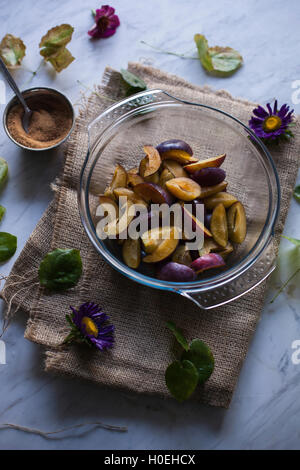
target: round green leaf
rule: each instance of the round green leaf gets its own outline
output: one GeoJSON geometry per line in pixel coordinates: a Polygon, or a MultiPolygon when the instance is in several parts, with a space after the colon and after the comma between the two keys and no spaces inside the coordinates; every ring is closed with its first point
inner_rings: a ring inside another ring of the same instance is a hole
{"type": "Polygon", "coordinates": [[[6,232],[0,232],[0,262],[2,262],[6,261],[13,256],[16,251],[17,247],[17,237],[6,232]]]}
{"type": "Polygon", "coordinates": [[[0,187],[4,184],[7,178],[8,174],[8,165],[6,160],[1,157],[0,158],[0,187]]]}
{"type": "Polygon", "coordinates": [[[182,360],[187,360],[192,362],[197,369],[199,378],[198,383],[201,384],[205,382],[209,378],[213,371],[214,367],[214,358],[212,353],[209,347],[202,341],[198,339],[194,339],[190,344],[190,348],[189,351],[184,351],[182,355],[182,360]]]}
{"type": "Polygon", "coordinates": [[[174,397],[177,401],[181,402],[189,398],[194,391],[197,385],[198,381],[198,373],[196,368],[193,363],[188,360],[180,361],[176,360],[168,366],[165,374],[165,378],[166,384],[170,392],[174,397]]]}
{"type": "Polygon", "coordinates": [[[299,185],[295,187],[294,191],[293,195],[294,193],[294,197],[299,203],[300,201],[300,185],[299,185]]]}
{"type": "Polygon", "coordinates": [[[82,273],[82,263],[79,250],[73,249],[56,249],[45,256],[40,265],[38,274],[39,276],[40,284],[50,290],[65,290],[76,285],[82,273]]]}

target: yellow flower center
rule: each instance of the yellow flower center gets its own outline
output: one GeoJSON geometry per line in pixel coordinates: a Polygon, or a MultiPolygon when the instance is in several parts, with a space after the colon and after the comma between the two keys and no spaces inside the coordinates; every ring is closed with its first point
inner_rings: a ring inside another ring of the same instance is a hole
{"type": "Polygon", "coordinates": [[[85,330],[87,334],[92,336],[97,337],[98,335],[98,329],[96,325],[92,319],[88,317],[83,317],[81,324],[85,326],[85,330]]]}
{"type": "Polygon", "coordinates": [[[265,119],[263,126],[265,131],[270,132],[276,130],[280,128],[282,122],[280,118],[278,116],[274,115],[265,119]]]}

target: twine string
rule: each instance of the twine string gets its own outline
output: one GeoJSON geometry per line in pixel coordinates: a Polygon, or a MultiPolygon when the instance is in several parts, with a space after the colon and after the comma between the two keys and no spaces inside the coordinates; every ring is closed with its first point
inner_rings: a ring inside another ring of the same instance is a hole
{"type": "Polygon", "coordinates": [[[0,282],[6,280],[5,286],[2,290],[1,294],[3,299],[7,304],[7,309],[4,314],[3,319],[3,323],[2,330],[0,334],[0,338],[2,337],[10,325],[11,321],[14,316],[19,310],[24,299],[27,299],[33,288],[37,287],[39,284],[39,282],[34,282],[37,278],[36,269],[32,269],[23,275],[12,274],[8,277],[0,274],[0,282]],[[26,285],[16,291],[8,300],[7,295],[7,291],[11,288],[13,288],[23,284],[27,284],[26,285]],[[16,296],[25,291],[25,293],[22,297],[18,303],[13,303],[16,296]],[[33,284],[29,285],[28,284],[33,282],[33,284]]]}
{"type": "Polygon", "coordinates": [[[12,429],[26,433],[38,435],[46,439],[58,440],[65,438],[69,436],[65,436],[57,437],[56,435],[64,432],[88,426],[93,426],[97,429],[99,427],[110,431],[121,432],[127,432],[128,428],[125,426],[109,425],[111,424],[103,423],[98,421],[94,422],[81,423],[53,431],[43,431],[39,429],[33,428],[28,427],[17,424],[11,423],[0,423],[0,430],[8,429],[12,429]]]}

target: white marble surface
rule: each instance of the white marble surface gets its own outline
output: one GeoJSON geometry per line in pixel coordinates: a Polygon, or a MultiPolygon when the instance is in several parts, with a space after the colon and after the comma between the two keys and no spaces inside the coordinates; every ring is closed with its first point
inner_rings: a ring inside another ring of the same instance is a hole
{"type": "MultiPolygon", "coordinates": [[[[4,337],[7,348],[7,365],[0,365],[0,423],[11,422],[47,430],[52,430],[80,422],[100,420],[113,424],[128,425],[128,433],[122,434],[99,429],[71,432],[63,439],[52,441],[11,430],[0,430],[0,449],[255,449],[300,449],[299,412],[300,365],[294,365],[291,360],[293,340],[300,339],[299,276],[288,290],[270,305],[272,289],[280,276],[284,279],[290,268],[284,266],[272,280],[263,313],[244,365],[231,407],[228,411],[187,403],[179,405],[172,401],[142,396],[138,397],[110,390],[104,390],[92,384],[52,376],[43,372],[43,349],[25,340],[23,334],[26,318],[21,312],[4,337]]],[[[233,95],[264,103],[276,96],[282,102],[291,103],[292,82],[300,77],[298,58],[300,37],[299,22],[300,5],[297,0],[231,1],[176,0],[126,1],[117,0],[113,2],[122,24],[114,37],[91,43],[86,33],[92,23],[90,9],[99,6],[95,0],[34,1],[0,0],[1,34],[11,33],[22,37],[27,46],[26,66],[34,70],[39,64],[38,44],[41,37],[50,27],[69,21],[76,29],[70,48],[76,60],[67,70],[56,76],[48,66],[43,66],[37,76],[30,81],[30,73],[20,70],[14,75],[23,86],[48,85],[65,92],[73,102],[78,101],[81,88],[76,81],[91,85],[100,80],[104,67],[108,64],[118,69],[125,66],[128,60],[146,60],[155,66],[179,75],[196,84],[207,83],[216,88],[227,88],[233,95]],[[193,48],[193,35],[198,32],[206,34],[211,44],[229,45],[239,50],[245,58],[245,65],[235,76],[225,79],[207,77],[198,62],[159,54],[141,45],[140,39],[181,53],[193,48]]],[[[18,235],[18,254],[52,196],[48,186],[60,169],[61,153],[32,154],[18,150],[0,130],[0,155],[9,160],[10,180],[0,197],[8,211],[0,229],[18,235]]],[[[284,233],[300,238],[300,206],[293,200],[284,233]]],[[[1,267],[1,273],[7,274],[16,257],[1,267]]],[[[283,241],[283,250],[291,250],[288,242],[283,241]]],[[[300,114],[300,104],[294,108],[300,114]]]]}

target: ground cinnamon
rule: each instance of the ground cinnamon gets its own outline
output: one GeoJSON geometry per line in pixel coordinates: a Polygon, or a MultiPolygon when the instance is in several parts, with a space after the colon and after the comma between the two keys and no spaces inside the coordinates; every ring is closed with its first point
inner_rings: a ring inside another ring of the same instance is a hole
{"type": "Polygon", "coordinates": [[[27,147],[35,149],[41,149],[53,146],[61,141],[68,133],[72,127],[73,117],[72,109],[67,102],[55,94],[46,90],[40,93],[36,93],[26,97],[26,101],[29,107],[33,112],[27,134],[23,128],[22,119],[24,112],[23,107],[19,104],[14,105],[8,112],[7,121],[7,128],[14,140],[27,147]]]}

